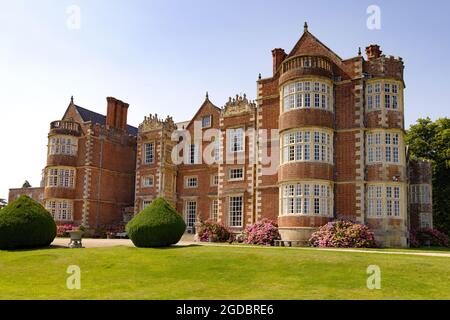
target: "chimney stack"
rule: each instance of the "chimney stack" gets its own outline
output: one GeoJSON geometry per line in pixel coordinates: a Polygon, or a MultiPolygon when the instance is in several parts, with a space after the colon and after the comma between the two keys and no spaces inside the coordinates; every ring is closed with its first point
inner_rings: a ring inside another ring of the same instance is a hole
{"type": "Polygon", "coordinates": [[[371,45],[367,47],[366,48],[366,52],[368,60],[370,61],[377,58],[381,57],[382,52],[379,45],[371,45]]]}
{"type": "Polygon", "coordinates": [[[283,62],[287,55],[284,50],[285,49],[278,48],[276,48],[272,50],[273,62],[273,74],[275,75],[282,62],[283,62]]]}
{"type": "Polygon", "coordinates": [[[127,127],[127,116],[129,104],[123,102],[113,97],[107,97],[107,107],[106,126],[109,128],[113,128],[121,130],[126,131],[127,127]]]}

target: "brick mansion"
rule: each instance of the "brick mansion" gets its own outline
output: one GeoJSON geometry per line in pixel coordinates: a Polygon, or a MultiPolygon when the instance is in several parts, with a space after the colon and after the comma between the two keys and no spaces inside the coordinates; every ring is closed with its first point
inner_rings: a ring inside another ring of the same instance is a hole
{"type": "Polygon", "coordinates": [[[171,117],[163,118],[151,114],[136,128],[127,124],[128,104],[112,97],[107,98],[106,116],[76,105],[73,98],[61,119],[51,122],[48,138],[48,155],[41,188],[10,189],[10,202],[19,194],[29,194],[41,201],[59,223],[82,224],[90,229],[127,220],[158,197],[165,197],[184,218],[189,230],[193,230],[196,222],[210,219],[223,222],[233,232],[239,233],[247,226],[263,218],[277,220],[282,238],[286,240],[307,240],[313,231],[332,220],[342,218],[367,224],[374,232],[378,241],[386,247],[407,247],[409,242],[409,228],[432,227],[431,168],[428,162],[410,161],[405,140],[404,115],[404,63],[402,59],[384,55],[377,44],[366,47],[366,57],[359,51],[356,57],[342,59],[314,36],[305,24],[304,33],[290,52],[277,48],[272,51],[273,74],[268,78],[259,77],[254,101],[244,96],[237,96],[218,107],[207,96],[199,108],[193,108],[193,119],[176,124],[171,117]]]}

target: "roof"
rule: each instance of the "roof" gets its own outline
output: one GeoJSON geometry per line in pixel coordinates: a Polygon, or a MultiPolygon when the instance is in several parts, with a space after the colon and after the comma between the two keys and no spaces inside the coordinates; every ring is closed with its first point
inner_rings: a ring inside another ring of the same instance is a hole
{"type": "MultiPolygon", "coordinates": [[[[105,125],[106,123],[106,116],[81,107],[76,105],[74,105],[76,109],[80,115],[83,121],[88,122],[97,123],[101,125],[105,125]]],[[[131,135],[137,136],[138,132],[138,128],[128,125],[127,126],[127,132],[131,135]]]]}

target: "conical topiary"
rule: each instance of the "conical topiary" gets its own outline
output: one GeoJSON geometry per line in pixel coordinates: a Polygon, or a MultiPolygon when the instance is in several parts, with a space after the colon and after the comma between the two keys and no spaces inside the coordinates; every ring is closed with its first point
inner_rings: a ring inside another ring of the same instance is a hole
{"type": "Polygon", "coordinates": [[[126,229],[128,235],[136,247],[160,247],[175,244],[180,240],[186,229],[186,225],[183,219],[171,205],[164,198],[159,198],[154,201],[140,213],[137,215],[127,224],[126,229]]]}
{"type": "Polygon", "coordinates": [[[0,249],[16,249],[42,247],[49,246],[56,236],[56,232],[57,228],[53,218],[47,210],[41,205],[27,196],[21,196],[13,202],[8,205],[0,211],[0,249]]]}

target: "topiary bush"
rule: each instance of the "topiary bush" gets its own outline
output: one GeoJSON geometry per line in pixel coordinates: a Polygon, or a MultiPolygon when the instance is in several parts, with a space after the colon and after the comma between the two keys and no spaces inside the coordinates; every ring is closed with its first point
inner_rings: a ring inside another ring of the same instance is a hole
{"type": "Polygon", "coordinates": [[[268,246],[273,245],[274,241],[281,239],[278,229],[278,225],[273,221],[268,219],[264,219],[259,221],[254,224],[247,227],[244,232],[244,243],[249,244],[264,245],[268,246]]]}
{"type": "Polygon", "coordinates": [[[201,222],[197,229],[197,235],[198,239],[202,242],[226,242],[230,240],[231,232],[223,225],[224,224],[209,220],[204,222],[201,222]]]}
{"type": "Polygon", "coordinates": [[[164,198],[159,198],[154,201],[141,212],[134,217],[126,226],[126,232],[136,247],[158,247],[169,246],[178,243],[186,229],[186,224],[180,215],[164,198]]]}
{"type": "Polygon", "coordinates": [[[436,229],[424,228],[425,229],[414,230],[410,231],[410,246],[417,248],[422,246],[443,247],[450,247],[449,237],[444,233],[436,229]]]}
{"type": "Polygon", "coordinates": [[[33,248],[49,246],[53,241],[56,236],[57,227],[51,214],[41,205],[27,196],[21,196],[13,202],[8,205],[0,211],[0,249],[16,249],[33,248]]]}
{"type": "Polygon", "coordinates": [[[317,232],[313,233],[309,241],[310,245],[316,247],[325,247],[348,248],[372,248],[377,246],[373,232],[365,225],[342,220],[338,220],[336,221],[330,222],[320,228],[317,232]]]}

